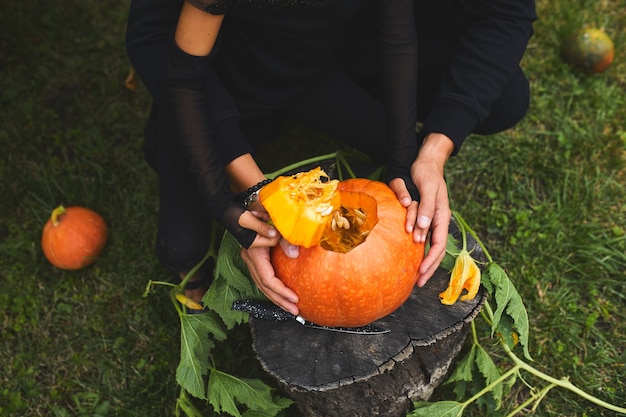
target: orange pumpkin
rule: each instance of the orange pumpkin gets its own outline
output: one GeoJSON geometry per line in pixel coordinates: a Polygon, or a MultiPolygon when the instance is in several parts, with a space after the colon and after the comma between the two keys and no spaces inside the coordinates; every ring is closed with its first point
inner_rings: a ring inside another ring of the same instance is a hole
{"type": "Polygon", "coordinates": [[[106,223],[100,215],[92,210],[76,206],[66,208],[60,205],[52,213],[50,218],[46,223],[43,230],[41,243],[43,252],[47,259],[56,267],[67,270],[76,270],[81,269],[93,263],[101,253],[106,243],[108,231],[106,223]]]}
{"type": "MultiPolygon", "coordinates": [[[[418,270],[424,255],[424,243],[413,243],[411,234],[405,231],[406,209],[401,205],[393,191],[385,183],[364,179],[351,179],[339,182],[337,188],[341,207],[332,214],[318,244],[307,248],[300,248],[300,256],[295,259],[288,258],[278,246],[272,249],[271,258],[277,277],[298,294],[300,315],[309,321],[328,326],[359,326],[368,324],[393,312],[408,298],[416,282],[418,270]]],[[[271,218],[280,216],[280,211],[268,211],[271,218]]]]}
{"type": "Polygon", "coordinates": [[[563,56],[566,61],[575,66],[580,68],[585,71],[596,73],[604,72],[612,64],[614,57],[614,44],[607,34],[602,29],[594,28],[584,28],[574,33],[567,38],[563,45],[563,56]]]}

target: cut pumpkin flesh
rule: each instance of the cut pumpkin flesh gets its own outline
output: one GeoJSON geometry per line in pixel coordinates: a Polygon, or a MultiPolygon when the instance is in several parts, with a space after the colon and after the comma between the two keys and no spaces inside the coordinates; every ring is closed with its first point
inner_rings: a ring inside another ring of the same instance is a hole
{"type": "Polygon", "coordinates": [[[340,196],[337,190],[338,181],[329,179],[328,175],[319,166],[307,172],[298,173],[291,176],[281,176],[262,188],[259,194],[259,200],[267,211],[274,225],[286,240],[292,244],[308,248],[319,244],[321,238],[332,217],[332,213],[340,208],[340,196]]]}

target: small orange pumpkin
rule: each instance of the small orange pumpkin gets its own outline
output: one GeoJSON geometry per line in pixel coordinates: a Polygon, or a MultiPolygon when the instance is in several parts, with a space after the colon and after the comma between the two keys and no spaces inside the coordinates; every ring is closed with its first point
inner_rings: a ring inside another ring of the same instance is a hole
{"type": "Polygon", "coordinates": [[[53,210],[51,216],[44,226],[41,241],[43,253],[50,263],[61,269],[70,270],[76,270],[81,269],[93,263],[101,253],[106,243],[108,232],[107,225],[101,216],[92,210],[77,206],[67,208],[60,206],[53,210]]]}
{"type": "MultiPolygon", "coordinates": [[[[288,258],[280,248],[272,248],[271,259],[276,274],[286,285],[298,294],[300,315],[306,319],[321,325],[354,327],[368,324],[393,312],[409,297],[416,282],[419,267],[424,255],[424,243],[413,243],[412,234],[405,232],[406,211],[390,188],[381,182],[358,178],[341,181],[337,187],[341,207],[332,214],[330,221],[326,222],[324,232],[318,244],[307,248],[301,247],[298,259],[288,258]]],[[[272,219],[281,215],[280,211],[268,211],[272,219]]]]}

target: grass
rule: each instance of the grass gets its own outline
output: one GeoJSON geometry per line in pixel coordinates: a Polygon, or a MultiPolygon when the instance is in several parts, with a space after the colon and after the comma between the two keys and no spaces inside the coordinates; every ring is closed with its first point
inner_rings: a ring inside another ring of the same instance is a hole
{"type": "MultiPolygon", "coordinates": [[[[157,213],[156,178],[143,162],[141,142],[150,101],[143,86],[132,92],[122,84],[130,68],[122,45],[128,0],[71,0],[37,9],[16,1],[4,6],[0,19],[0,83],[2,110],[0,117],[0,325],[0,416],[172,416],[178,392],[174,377],[179,351],[179,323],[165,293],[157,292],[146,299],[141,296],[148,279],[167,279],[152,253],[157,213]],[[95,265],[77,273],[53,269],[44,258],[39,245],[41,229],[51,210],[59,204],[82,205],[97,209],[109,223],[110,237],[105,253],[95,265]]],[[[608,402],[626,405],[626,204],[625,177],[626,123],[626,8],[623,0],[539,0],[538,9],[540,18],[523,64],[532,82],[533,100],[528,117],[514,129],[488,137],[470,137],[459,155],[450,161],[447,172],[453,206],[477,230],[498,263],[507,269],[526,303],[531,321],[531,350],[536,366],[556,377],[568,376],[575,384],[608,402]],[[616,63],[605,73],[591,76],[576,71],[561,61],[557,49],[565,33],[585,23],[605,27],[617,45],[616,63]]],[[[334,149],[332,141],[294,125],[260,155],[267,171],[297,160],[334,149]]],[[[552,390],[535,412],[536,416],[614,416],[567,392],[552,390]]],[[[219,347],[219,359],[227,369],[259,375],[250,347],[246,328],[236,330],[227,345],[219,347]]],[[[517,404],[528,396],[528,386],[517,383],[509,398],[517,404]]],[[[506,415],[476,409],[474,415],[506,415]]],[[[443,388],[435,396],[449,395],[443,388]]]]}

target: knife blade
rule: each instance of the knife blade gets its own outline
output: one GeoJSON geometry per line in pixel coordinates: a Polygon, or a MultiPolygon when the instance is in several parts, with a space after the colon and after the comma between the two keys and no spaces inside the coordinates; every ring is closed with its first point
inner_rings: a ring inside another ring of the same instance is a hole
{"type": "Polygon", "coordinates": [[[373,324],[357,327],[335,327],[319,325],[304,319],[300,315],[296,316],[284,310],[273,303],[264,301],[247,299],[248,300],[237,300],[233,302],[232,309],[236,311],[240,311],[248,313],[257,318],[261,319],[277,321],[284,321],[295,320],[304,326],[317,329],[344,333],[366,335],[371,335],[384,334],[390,331],[373,324]]]}

